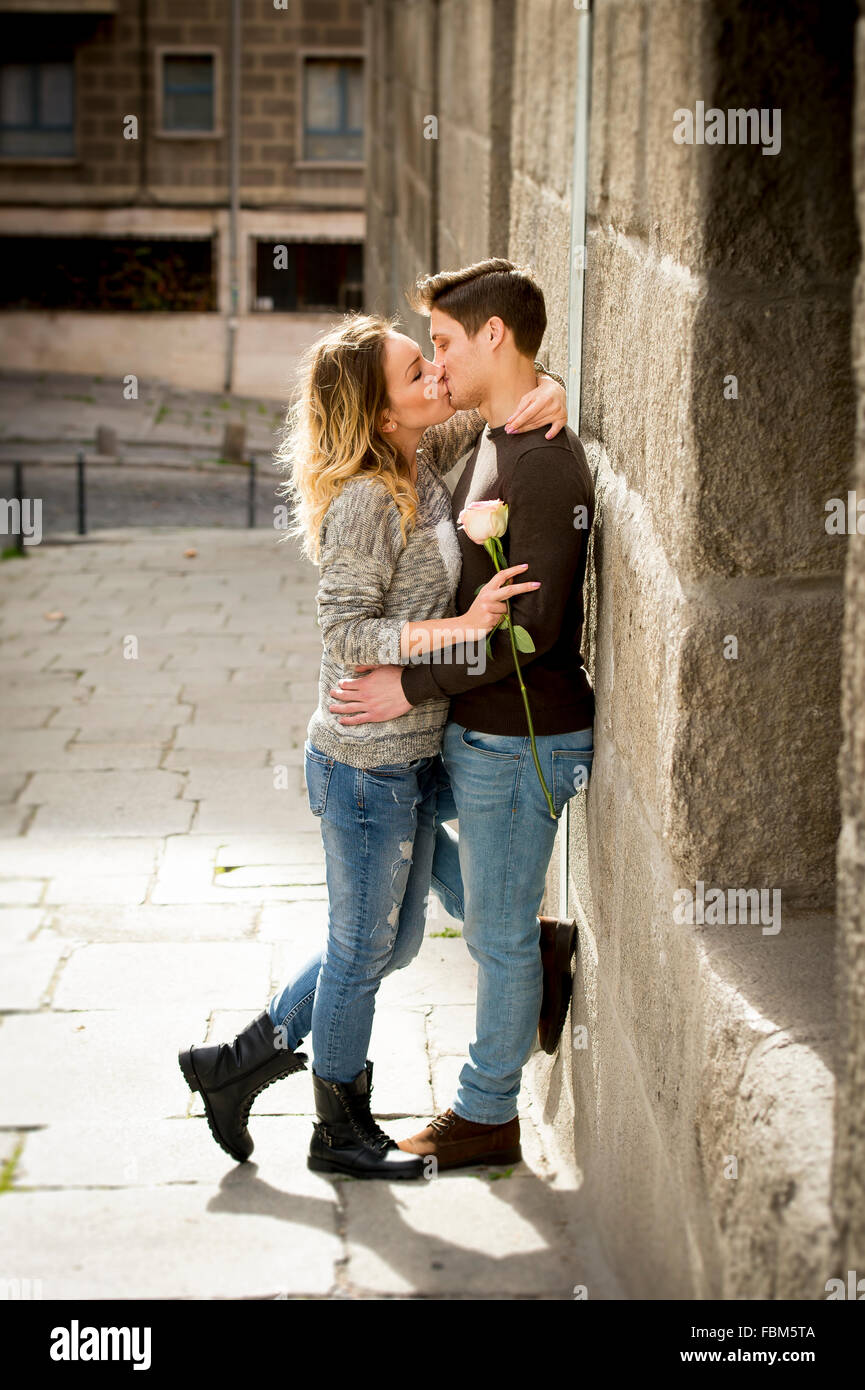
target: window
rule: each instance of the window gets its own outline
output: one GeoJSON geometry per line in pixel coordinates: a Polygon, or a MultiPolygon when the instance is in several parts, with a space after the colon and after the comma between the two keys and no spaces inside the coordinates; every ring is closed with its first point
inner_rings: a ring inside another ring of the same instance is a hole
{"type": "Polygon", "coordinates": [[[256,247],[256,276],[254,306],[256,310],[291,312],[328,312],[363,308],[363,245],[359,243],[311,242],[307,243],[258,240],[256,247]]]}
{"type": "Polygon", "coordinates": [[[163,133],[180,134],[216,134],[216,61],[214,53],[165,51],[160,54],[161,62],[160,88],[161,96],[161,129],[163,133]]]}
{"type": "Polygon", "coordinates": [[[187,238],[181,240],[157,237],[17,236],[0,236],[0,309],[62,309],[95,311],[208,312],[217,310],[210,240],[187,238]]]}
{"type": "Polygon", "coordinates": [[[72,157],[75,153],[74,106],[74,66],[71,59],[60,61],[17,62],[0,64],[0,155],[43,158],[72,157]]]}
{"type": "Polygon", "coordinates": [[[363,161],[363,61],[359,58],[305,57],[303,67],[303,160],[315,161],[358,162],[363,161]]]}

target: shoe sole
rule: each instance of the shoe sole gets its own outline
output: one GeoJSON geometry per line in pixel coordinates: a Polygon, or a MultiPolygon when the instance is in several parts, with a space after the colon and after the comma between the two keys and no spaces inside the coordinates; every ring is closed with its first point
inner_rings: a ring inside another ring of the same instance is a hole
{"type": "Polygon", "coordinates": [[[388,1171],[381,1169],[362,1170],[311,1156],[307,1157],[307,1166],[310,1170],[326,1174],[345,1174],[359,1179],[396,1180],[416,1180],[424,1176],[423,1169],[417,1170],[400,1171],[392,1169],[388,1171]]]}
{"type": "MultiPolygon", "coordinates": [[[[243,1154],[230,1146],[220,1133],[206,1093],[195,1073],[192,1062],[192,1048],[178,1054],[178,1060],[181,1071],[191,1091],[201,1095],[208,1124],[212,1136],[221,1149],[238,1163],[246,1162],[252,1154],[243,1154]]],[[[261,1093],[271,1085],[303,1068],[296,1068],[290,1072],[270,1078],[255,1090],[248,1098],[250,1107],[261,1093]]]]}
{"type": "Polygon", "coordinates": [[[497,1166],[512,1165],[522,1161],[521,1145],[508,1150],[500,1150],[490,1153],[473,1157],[457,1163],[438,1162],[440,1171],[446,1171],[452,1168],[476,1166],[497,1166]]]}

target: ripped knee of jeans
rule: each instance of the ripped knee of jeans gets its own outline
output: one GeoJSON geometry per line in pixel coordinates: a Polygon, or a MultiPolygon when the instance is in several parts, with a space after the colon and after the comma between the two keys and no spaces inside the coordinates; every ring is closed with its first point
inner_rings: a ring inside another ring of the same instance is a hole
{"type": "Polygon", "coordinates": [[[385,916],[378,919],[373,930],[373,939],[379,940],[386,934],[392,947],[398,931],[400,914],[412,861],[414,839],[407,839],[399,843],[399,858],[393,862],[391,872],[391,904],[385,916]]]}

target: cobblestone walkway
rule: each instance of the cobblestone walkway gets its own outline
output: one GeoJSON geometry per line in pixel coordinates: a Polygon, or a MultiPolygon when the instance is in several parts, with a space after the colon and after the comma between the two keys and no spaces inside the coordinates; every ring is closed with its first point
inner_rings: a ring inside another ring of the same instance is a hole
{"type": "MultiPolygon", "coordinates": [[[[253,1160],[237,1166],[217,1148],[176,1064],[177,1049],[194,1041],[231,1039],[325,934],[326,900],[319,833],[305,799],[301,747],[315,695],[320,640],[314,614],[314,570],[268,530],[114,530],[27,548],[26,558],[3,561],[0,819],[0,1157],[5,1164],[0,1203],[0,1280],[39,1279],[44,1298],[571,1298],[576,1284],[597,1300],[619,1296],[595,1245],[575,1173],[556,1168],[528,1100],[520,1113],[525,1161],[513,1169],[466,1170],[401,1185],[329,1179],[304,1166],[313,1109],[308,1072],[269,1087],[252,1110],[253,1160]]],[[[376,1065],[373,1110],[397,1139],[449,1104],[472,1032],[475,968],[455,925],[436,903],[419,960],[382,985],[370,1053],[376,1065]]]]}

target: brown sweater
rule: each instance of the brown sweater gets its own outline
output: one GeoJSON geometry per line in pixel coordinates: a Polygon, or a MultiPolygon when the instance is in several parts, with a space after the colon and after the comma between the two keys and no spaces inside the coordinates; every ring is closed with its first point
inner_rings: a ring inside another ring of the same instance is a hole
{"type": "MultiPolygon", "coordinates": [[[[588,541],[595,510],[594,484],[582,444],[570,427],[546,441],[546,426],[513,436],[487,425],[468,460],[452,497],[454,522],[466,503],[500,497],[509,507],[509,525],[501,542],[508,564],[528,563],[529,569],[511,582],[540,579],[541,589],[520,595],[510,603],[513,621],[529,630],[536,651],[519,655],[536,735],[552,735],[590,727],[594,717],[594,693],[580,653],[584,622],[583,591],[588,541]]],[[[482,670],[477,661],[484,644],[457,645],[428,655],[403,669],[401,687],[412,705],[444,695],[451,696],[450,719],[481,732],[526,736],[527,723],[507,629],[499,628],[491,639],[492,655],[482,670]]],[[[457,613],[464,614],[471,605],[477,588],[495,573],[490,555],[460,529],[457,534],[462,555],[462,576],[456,599],[457,613]]]]}

